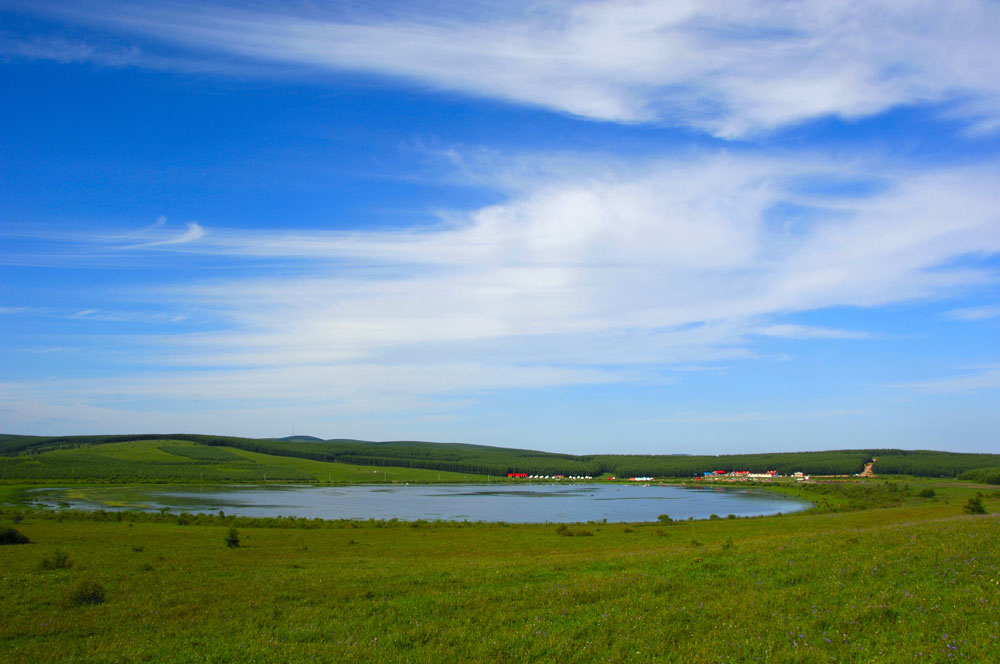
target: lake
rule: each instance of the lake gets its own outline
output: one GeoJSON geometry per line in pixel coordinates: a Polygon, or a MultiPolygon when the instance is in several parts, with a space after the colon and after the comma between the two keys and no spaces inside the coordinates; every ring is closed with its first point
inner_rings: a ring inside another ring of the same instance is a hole
{"type": "Polygon", "coordinates": [[[509,485],[393,485],[305,486],[91,486],[38,489],[29,493],[34,504],[77,509],[138,510],[204,513],[225,510],[226,514],[259,517],[294,516],[299,518],[479,521],[521,523],[566,523],[591,521],[626,522],[654,521],[663,513],[674,519],[707,519],[710,515],[746,517],[793,512],[809,508],[811,503],[763,491],[648,485],[595,484],[509,485]]]}

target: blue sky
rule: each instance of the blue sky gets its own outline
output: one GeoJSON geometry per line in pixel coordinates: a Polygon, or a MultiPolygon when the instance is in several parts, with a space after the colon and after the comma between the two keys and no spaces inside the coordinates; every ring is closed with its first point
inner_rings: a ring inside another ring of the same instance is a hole
{"type": "Polygon", "coordinates": [[[966,2],[807,2],[253,3],[0,3],[0,431],[38,434],[181,432],[461,441],[572,452],[705,453],[880,447],[1000,451],[1000,4],[966,2]]]}

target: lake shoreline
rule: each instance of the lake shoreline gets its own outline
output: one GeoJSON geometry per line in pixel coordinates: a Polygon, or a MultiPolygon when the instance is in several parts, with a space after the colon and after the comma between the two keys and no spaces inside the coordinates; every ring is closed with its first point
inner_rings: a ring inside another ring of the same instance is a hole
{"type": "Polygon", "coordinates": [[[643,485],[577,483],[553,484],[387,484],[318,485],[309,483],[257,484],[100,484],[49,483],[43,486],[23,487],[18,505],[34,509],[104,511],[134,511],[199,514],[222,513],[253,517],[293,516],[299,519],[352,520],[447,521],[495,523],[583,523],[590,522],[635,523],[717,518],[741,518],[807,511],[815,507],[812,501],[759,487],[704,487],[679,484],[643,485]]]}

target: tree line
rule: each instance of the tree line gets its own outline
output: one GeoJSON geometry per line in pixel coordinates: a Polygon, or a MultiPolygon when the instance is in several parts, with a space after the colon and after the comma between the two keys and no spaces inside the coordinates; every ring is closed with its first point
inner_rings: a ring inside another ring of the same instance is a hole
{"type": "Polygon", "coordinates": [[[525,473],[541,475],[688,477],[715,470],[760,472],[774,470],[783,475],[798,472],[820,475],[853,475],[861,472],[866,464],[876,457],[875,473],[885,475],[898,474],[931,477],[956,477],[971,470],[1000,467],[1000,455],[882,449],[867,449],[731,455],[619,455],[609,454],[579,455],[456,443],[436,443],[421,441],[399,441],[377,442],[343,439],[309,442],[195,434],[139,434],[47,437],[0,435],[0,454],[9,456],[108,443],[158,439],[187,441],[210,446],[224,446],[273,455],[378,467],[397,467],[504,476],[509,473],[525,473]]]}

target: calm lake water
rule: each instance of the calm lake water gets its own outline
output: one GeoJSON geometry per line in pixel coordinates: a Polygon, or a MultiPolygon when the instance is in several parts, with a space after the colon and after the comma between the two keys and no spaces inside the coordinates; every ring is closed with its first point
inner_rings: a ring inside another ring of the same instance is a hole
{"type": "Polygon", "coordinates": [[[52,507],[65,506],[77,509],[136,509],[155,511],[166,508],[173,512],[217,512],[222,509],[228,514],[261,517],[285,516],[331,519],[365,519],[502,521],[523,523],[607,521],[612,522],[655,521],[660,514],[668,514],[672,519],[707,518],[712,514],[744,517],[799,511],[811,506],[807,502],[761,491],[664,486],[575,484],[569,485],[357,485],[338,487],[299,486],[123,487],[79,487],[33,491],[32,501],[52,507]]]}

